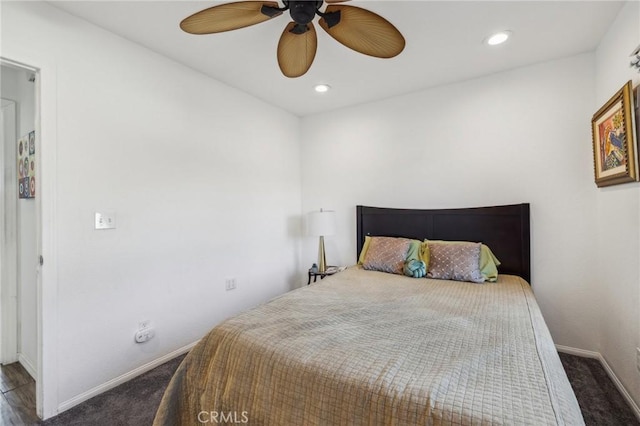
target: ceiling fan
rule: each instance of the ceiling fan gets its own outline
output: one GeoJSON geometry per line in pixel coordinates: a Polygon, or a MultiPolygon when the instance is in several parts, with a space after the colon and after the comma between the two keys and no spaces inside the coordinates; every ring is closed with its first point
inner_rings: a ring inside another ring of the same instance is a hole
{"type": "Polygon", "coordinates": [[[283,74],[292,78],[302,76],[309,70],[316,54],[317,38],[315,28],[312,22],[316,15],[320,16],[319,25],[334,39],[349,48],[366,55],[382,58],[390,58],[396,56],[404,49],[405,43],[404,37],[392,24],[382,17],[368,10],[353,6],[334,4],[344,2],[349,0],[282,0],[283,8],[277,2],[245,1],[223,4],[205,9],[184,19],[180,24],[182,30],[191,34],[209,34],[239,29],[270,20],[288,10],[293,21],[286,26],[279,40],[277,51],[278,64],[283,74]],[[325,2],[329,4],[323,12],[319,11],[325,2]]]}

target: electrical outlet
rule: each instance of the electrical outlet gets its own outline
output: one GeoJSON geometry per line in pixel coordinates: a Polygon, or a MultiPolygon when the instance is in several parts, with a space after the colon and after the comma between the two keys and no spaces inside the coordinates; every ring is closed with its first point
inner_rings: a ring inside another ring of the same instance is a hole
{"type": "Polygon", "coordinates": [[[144,328],[146,329],[141,329],[137,331],[135,335],[135,339],[136,343],[143,343],[147,341],[152,339],[155,335],[155,330],[152,328],[144,328]]]}
{"type": "Polygon", "coordinates": [[[135,334],[135,341],[138,343],[142,343],[147,341],[151,339],[155,336],[155,331],[153,327],[151,327],[151,320],[144,320],[139,322],[137,331],[135,334]]]}
{"type": "Polygon", "coordinates": [[[232,278],[226,278],[225,281],[225,290],[227,290],[227,291],[236,289],[237,285],[236,278],[230,277],[232,278]]]}
{"type": "Polygon", "coordinates": [[[95,212],[95,230],[116,229],[116,217],[115,212],[111,211],[106,212],[95,212]]]}

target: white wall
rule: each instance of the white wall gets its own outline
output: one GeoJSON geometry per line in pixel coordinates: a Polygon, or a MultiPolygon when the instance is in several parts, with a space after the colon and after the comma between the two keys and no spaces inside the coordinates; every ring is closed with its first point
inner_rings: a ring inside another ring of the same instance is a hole
{"type": "MultiPolygon", "coordinates": [[[[35,199],[18,199],[17,204],[17,223],[18,261],[17,267],[19,300],[18,315],[18,346],[19,358],[21,362],[31,374],[35,376],[37,361],[37,332],[36,263],[38,256],[36,240],[36,206],[35,199]]],[[[19,139],[35,129],[35,85],[27,79],[26,71],[3,66],[1,91],[3,97],[16,101],[17,111],[17,130],[19,139]]]]}
{"type": "MultiPolygon", "coordinates": [[[[597,308],[601,315],[599,350],[636,402],[640,405],[640,375],[636,367],[636,347],[640,347],[640,268],[640,186],[637,182],[596,189],[596,207],[598,226],[596,235],[598,292],[597,308]]],[[[630,54],[640,43],[640,2],[630,2],[625,5],[601,42],[596,52],[596,102],[593,108],[594,113],[629,80],[633,81],[634,86],[640,84],[640,73],[629,67],[630,54]]]]}
{"type": "MultiPolygon", "coordinates": [[[[326,238],[328,264],[353,264],[356,259],[355,236],[355,208],[357,204],[385,207],[420,208],[470,207],[531,202],[532,256],[532,286],[556,343],[591,350],[597,348],[598,302],[593,296],[598,283],[594,276],[595,188],[593,181],[590,123],[594,102],[594,54],[583,54],[578,56],[505,72],[387,100],[302,119],[303,213],[323,208],[337,210],[338,218],[338,235],[326,238]]],[[[317,253],[315,239],[306,238],[302,254],[302,264],[311,264],[317,253]]]]}
{"type": "Polygon", "coordinates": [[[222,319],[299,285],[299,219],[300,209],[299,120],[292,115],[42,3],[2,2],[2,44],[11,51],[28,51],[30,56],[55,61],[57,80],[56,224],[58,275],[58,382],[57,399],[61,405],[102,384],[196,340],[222,319]],[[94,231],[93,213],[103,209],[117,212],[117,230],[94,231]],[[139,322],[148,319],[156,329],[156,338],[145,344],[135,344],[133,337],[139,322]],[[226,293],[224,289],[225,277],[237,277],[238,289],[226,293]]]}

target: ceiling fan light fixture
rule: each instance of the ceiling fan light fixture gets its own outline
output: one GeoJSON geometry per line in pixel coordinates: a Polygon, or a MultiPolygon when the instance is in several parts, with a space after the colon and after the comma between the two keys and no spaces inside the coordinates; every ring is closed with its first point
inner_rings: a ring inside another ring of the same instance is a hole
{"type": "Polygon", "coordinates": [[[331,86],[330,86],[327,84],[318,84],[314,86],[314,90],[319,93],[324,93],[330,90],[331,86]]]}
{"type": "Polygon", "coordinates": [[[506,31],[501,31],[494,34],[493,34],[487,38],[486,37],[485,43],[492,46],[502,44],[507,41],[510,37],[512,33],[511,31],[505,30],[506,31]]]}

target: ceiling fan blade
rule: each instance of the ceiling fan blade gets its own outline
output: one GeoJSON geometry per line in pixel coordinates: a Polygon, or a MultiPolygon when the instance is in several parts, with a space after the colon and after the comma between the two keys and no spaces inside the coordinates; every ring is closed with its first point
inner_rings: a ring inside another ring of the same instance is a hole
{"type": "Polygon", "coordinates": [[[277,54],[278,63],[283,74],[288,77],[295,78],[303,75],[308,71],[312,64],[315,57],[317,46],[317,35],[314,27],[312,23],[306,24],[297,24],[291,21],[284,30],[278,43],[277,54]]]}
{"type": "Polygon", "coordinates": [[[329,5],[324,12],[325,16],[320,19],[319,24],[326,32],[343,45],[366,55],[382,58],[391,58],[401,53],[405,45],[405,39],[395,26],[382,17],[368,10],[352,6],[340,5],[329,5]],[[333,13],[340,13],[336,17],[333,13]],[[333,23],[338,19],[338,23],[333,23]]]}
{"type": "Polygon", "coordinates": [[[340,3],[349,1],[351,0],[325,0],[325,3],[329,4],[336,3],[340,3]]]}
{"type": "Polygon", "coordinates": [[[223,32],[242,28],[263,22],[281,14],[278,3],[274,2],[246,1],[224,4],[205,9],[190,16],[184,19],[180,24],[181,29],[187,33],[196,34],[207,34],[223,32]],[[265,13],[263,13],[263,5],[265,8],[265,13]]]}

